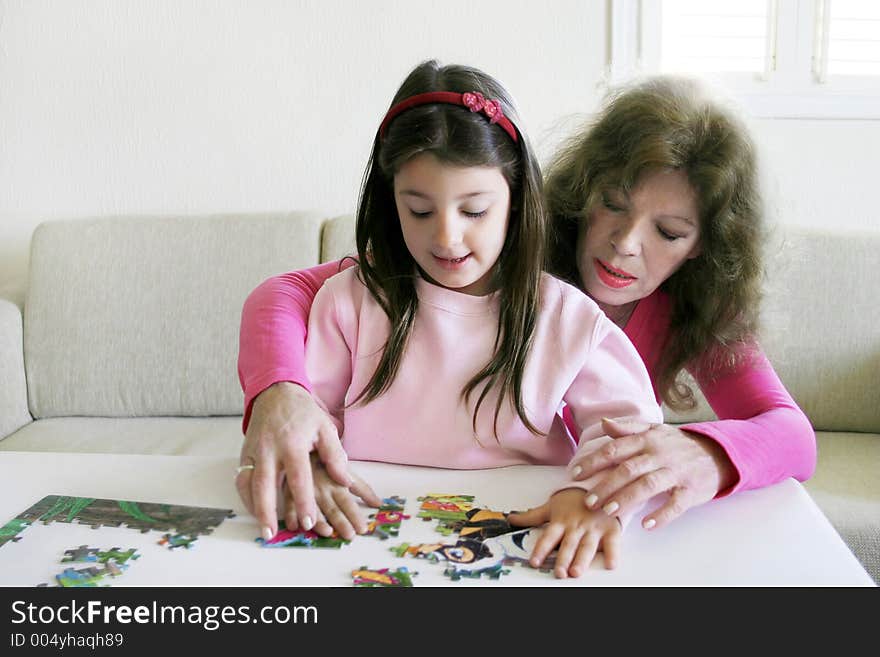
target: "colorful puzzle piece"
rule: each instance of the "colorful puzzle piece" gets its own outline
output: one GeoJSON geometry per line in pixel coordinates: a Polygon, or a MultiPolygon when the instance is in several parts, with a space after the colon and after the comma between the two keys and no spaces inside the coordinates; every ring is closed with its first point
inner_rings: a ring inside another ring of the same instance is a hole
{"type": "Polygon", "coordinates": [[[110,548],[108,551],[101,551],[97,552],[97,558],[98,562],[103,563],[114,562],[121,566],[125,566],[129,560],[134,560],[139,559],[141,555],[137,554],[137,550],[133,548],[123,551],[118,546],[110,548]]]}
{"type": "Polygon", "coordinates": [[[292,547],[325,548],[338,548],[351,542],[338,536],[335,532],[329,537],[324,537],[310,530],[300,530],[294,531],[288,530],[282,522],[275,536],[268,540],[258,537],[254,540],[262,545],[262,547],[269,548],[292,547]]]}
{"type": "Polygon", "coordinates": [[[426,521],[437,520],[436,530],[443,535],[449,535],[457,532],[467,519],[467,512],[473,508],[474,496],[468,495],[437,494],[433,493],[416,499],[422,502],[418,516],[426,521]]]}
{"type": "Polygon", "coordinates": [[[157,543],[160,545],[167,545],[170,550],[181,547],[185,547],[186,549],[190,549],[192,545],[197,539],[197,537],[179,533],[175,534],[166,533],[157,543]]]}
{"type": "MultiPolygon", "coordinates": [[[[61,573],[56,575],[56,579],[61,587],[98,587],[107,576],[116,577],[122,573],[122,568],[112,561],[110,561],[102,568],[92,566],[80,569],[67,568],[61,573]]],[[[109,584],[103,584],[105,587],[109,584]]]]}
{"type": "Polygon", "coordinates": [[[402,513],[405,507],[406,500],[398,496],[393,497],[383,499],[383,503],[375,513],[368,517],[372,519],[369,523],[365,535],[377,536],[384,541],[391,536],[398,536],[401,522],[411,517],[402,513]]]}
{"type": "Polygon", "coordinates": [[[418,574],[417,572],[411,572],[405,567],[400,567],[394,570],[388,568],[378,569],[368,569],[365,565],[360,568],[352,571],[353,585],[356,587],[413,587],[412,577],[418,574]]]}

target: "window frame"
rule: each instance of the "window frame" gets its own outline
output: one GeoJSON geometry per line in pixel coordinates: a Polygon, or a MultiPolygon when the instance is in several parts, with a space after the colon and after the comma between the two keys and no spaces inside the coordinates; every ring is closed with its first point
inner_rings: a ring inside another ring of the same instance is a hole
{"type": "MultiPolygon", "coordinates": [[[[829,0],[767,0],[769,11],[767,67],[763,73],[719,73],[708,76],[728,89],[757,118],[874,120],[880,119],[880,76],[829,76],[825,74],[827,45],[829,0]]],[[[659,72],[661,10],[659,0],[609,0],[610,16],[609,83],[618,84],[637,76],[659,72]]]]}

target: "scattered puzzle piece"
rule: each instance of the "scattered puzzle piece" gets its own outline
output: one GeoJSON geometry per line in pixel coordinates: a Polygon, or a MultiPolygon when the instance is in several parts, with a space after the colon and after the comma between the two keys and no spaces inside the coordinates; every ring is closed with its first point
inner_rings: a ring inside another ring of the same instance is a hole
{"type": "Polygon", "coordinates": [[[56,579],[61,587],[96,587],[100,585],[108,586],[108,584],[101,584],[106,577],[118,577],[122,572],[122,568],[110,560],[103,569],[95,566],[79,569],[67,568],[61,573],[56,575],[56,579]]]}
{"type": "Polygon", "coordinates": [[[167,545],[169,549],[173,549],[183,547],[190,549],[192,545],[197,539],[197,537],[184,534],[173,534],[166,533],[157,543],[160,545],[167,545]]]}
{"type": "Polygon", "coordinates": [[[129,560],[134,560],[139,559],[141,555],[136,553],[138,552],[134,547],[122,552],[119,547],[113,547],[106,551],[98,551],[97,556],[98,562],[103,563],[107,563],[112,560],[114,562],[122,566],[126,565],[129,560]]]}
{"type": "Polygon", "coordinates": [[[65,555],[61,560],[62,563],[69,562],[96,562],[98,559],[97,554],[99,550],[96,548],[90,548],[86,545],[80,545],[78,548],[65,550],[65,555]]]}
{"type": "Polygon", "coordinates": [[[359,569],[353,570],[351,573],[354,587],[413,587],[412,577],[418,574],[417,572],[411,572],[405,567],[400,567],[394,570],[387,568],[375,570],[363,566],[359,569]]]}
{"type": "Polygon", "coordinates": [[[391,536],[398,536],[401,522],[411,517],[402,513],[405,507],[405,499],[398,496],[394,496],[389,498],[385,498],[376,513],[369,516],[372,520],[368,524],[367,530],[365,534],[379,537],[380,539],[385,540],[391,536]]]}

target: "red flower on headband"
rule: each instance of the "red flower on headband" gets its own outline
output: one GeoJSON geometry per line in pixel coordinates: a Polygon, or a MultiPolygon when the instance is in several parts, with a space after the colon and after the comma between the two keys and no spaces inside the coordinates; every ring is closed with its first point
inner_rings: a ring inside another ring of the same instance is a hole
{"type": "Polygon", "coordinates": [[[465,106],[469,108],[471,112],[477,112],[484,108],[486,101],[485,97],[480,92],[467,92],[462,95],[462,101],[465,106]]]}
{"type": "Polygon", "coordinates": [[[486,100],[483,107],[483,113],[490,118],[490,124],[498,122],[503,116],[501,105],[497,100],[486,100]]]}
{"type": "Polygon", "coordinates": [[[497,123],[503,116],[503,112],[500,104],[497,100],[487,99],[479,92],[467,92],[462,95],[462,101],[465,106],[469,108],[471,112],[476,112],[481,111],[488,118],[490,123],[497,123]]]}

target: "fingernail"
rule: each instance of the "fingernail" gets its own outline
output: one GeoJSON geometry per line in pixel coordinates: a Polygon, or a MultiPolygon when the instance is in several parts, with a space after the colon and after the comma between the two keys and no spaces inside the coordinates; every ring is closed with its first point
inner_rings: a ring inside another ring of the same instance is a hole
{"type": "Polygon", "coordinates": [[[603,507],[603,511],[608,515],[612,515],[614,513],[619,509],[619,505],[616,501],[612,501],[603,507]]]}
{"type": "Polygon", "coordinates": [[[656,524],[656,523],[655,519],[651,518],[644,521],[643,526],[645,529],[649,529],[653,528],[656,524]]]}
{"type": "Polygon", "coordinates": [[[307,531],[311,530],[313,526],[313,520],[307,515],[303,517],[301,524],[302,528],[307,531]]]}
{"type": "Polygon", "coordinates": [[[273,534],[271,530],[268,526],[264,526],[262,529],[261,533],[264,540],[271,540],[273,536],[273,534]]]}
{"type": "Polygon", "coordinates": [[[582,472],[582,470],[581,466],[577,465],[572,469],[572,476],[573,478],[577,478],[582,472]]]}
{"type": "Polygon", "coordinates": [[[589,508],[593,508],[598,500],[598,496],[594,494],[590,494],[586,499],[586,506],[589,508]]]}

